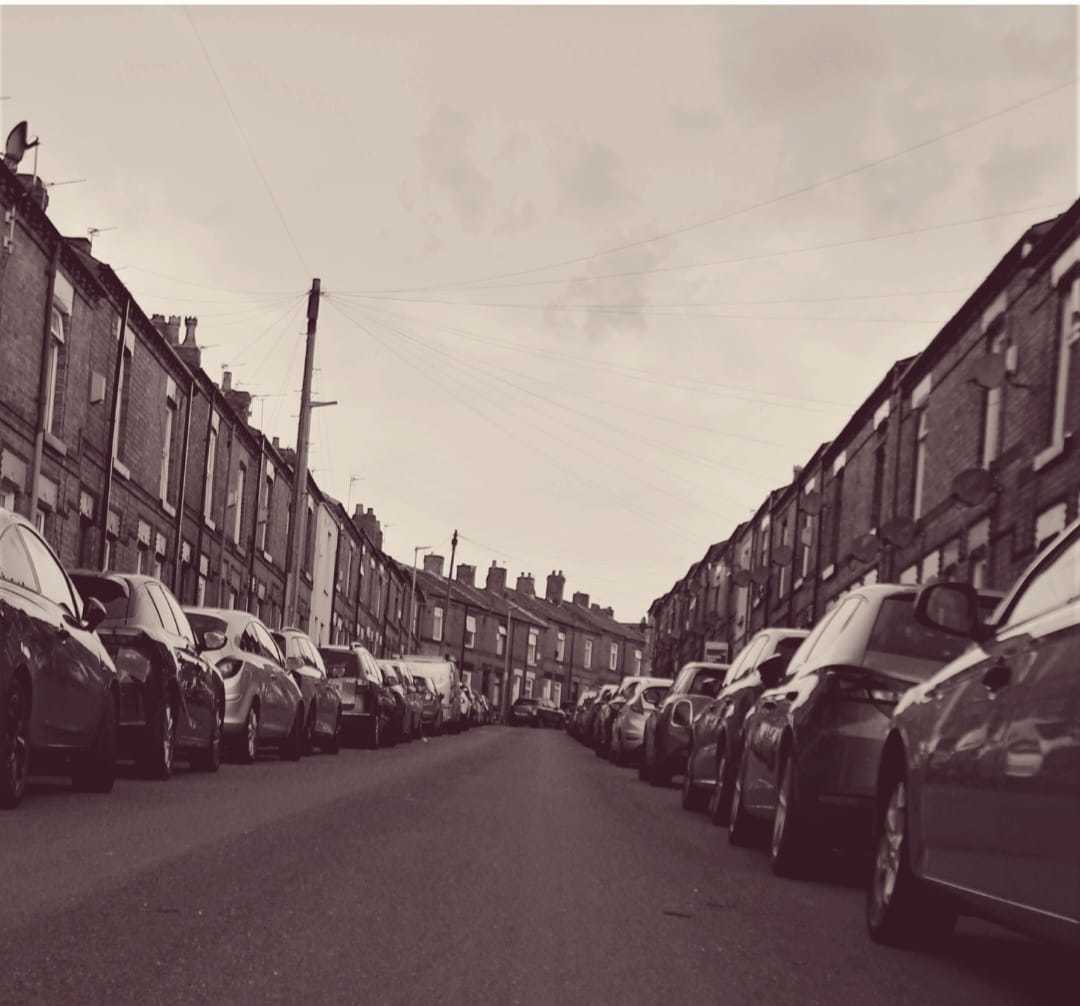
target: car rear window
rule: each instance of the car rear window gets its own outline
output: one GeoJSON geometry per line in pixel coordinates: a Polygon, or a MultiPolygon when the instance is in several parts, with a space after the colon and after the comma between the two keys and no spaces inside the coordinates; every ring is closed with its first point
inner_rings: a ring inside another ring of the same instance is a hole
{"type": "Polygon", "coordinates": [[[360,676],[360,661],[356,655],[347,651],[341,652],[320,648],[319,652],[322,657],[329,677],[334,678],[346,677],[351,678],[356,678],[360,676]]]}
{"type": "Polygon", "coordinates": [[[216,616],[199,613],[188,613],[188,621],[196,635],[196,639],[200,649],[206,633],[212,631],[220,632],[228,637],[228,625],[226,621],[216,616]]]}
{"type": "Polygon", "coordinates": [[[951,636],[917,622],[914,616],[915,594],[886,598],[881,605],[867,644],[867,651],[925,660],[943,664],[957,657],[968,645],[967,640],[951,636]]]}
{"type": "Polygon", "coordinates": [[[642,693],[642,698],[644,702],[654,705],[658,705],[662,700],[668,689],[664,686],[652,686],[644,689],[642,693]]]}
{"type": "Polygon", "coordinates": [[[71,577],[82,599],[96,598],[106,608],[106,617],[104,623],[117,623],[126,621],[128,616],[130,595],[126,584],[110,577],[100,577],[77,574],[71,577]]]}

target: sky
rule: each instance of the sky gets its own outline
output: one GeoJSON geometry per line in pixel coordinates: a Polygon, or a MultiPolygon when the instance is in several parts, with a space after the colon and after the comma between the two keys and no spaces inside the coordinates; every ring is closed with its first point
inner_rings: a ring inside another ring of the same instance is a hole
{"type": "Polygon", "coordinates": [[[386,549],[407,563],[418,545],[449,555],[449,534],[459,529],[458,561],[533,573],[540,588],[551,569],[625,621],[635,621],[715,542],[721,540],[832,435],[894,362],[922,349],[1028,225],[1064,210],[1077,196],[1077,17],[1073,7],[849,8],[566,8],[5,7],[0,14],[0,107],[4,131],[23,118],[40,141],[39,172],[51,187],[49,213],[65,235],[94,234],[94,254],[116,268],[147,313],[197,315],[204,369],[255,394],[254,423],[293,445],[303,352],[303,295],[315,275],[322,280],[314,397],[339,403],[314,413],[310,462],[319,485],[345,502],[373,507],[384,525],[386,549]]]}

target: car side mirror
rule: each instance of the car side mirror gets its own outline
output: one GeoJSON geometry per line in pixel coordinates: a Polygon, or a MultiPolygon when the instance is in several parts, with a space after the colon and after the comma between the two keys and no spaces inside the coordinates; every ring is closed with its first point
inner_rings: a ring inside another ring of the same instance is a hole
{"type": "Polygon", "coordinates": [[[94,631],[106,617],[107,611],[105,607],[99,599],[92,597],[85,602],[83,609],[83,621],[86,628],[90,631],[94,631]]]}
{"type": "Polygon", "coordinates": [[[785,671],[789,662],[788,658],[779,653],[775,653],[758,665],[758,673],[762,683],[767,688],[773,688],[779,685],[783,679],[785,671]]]}
{"type": "Polygon", "coordinates": [[[971,584],[960,582],[941,582],[926,586],[918,594],[915,606],[915,618],[921,624],[953,636],[979,641],[985,638],[988,632],[981,619],[978,594],[971,584]]]}
{"type": "Polygon", "coordinates": [[[216,630],[210,630],[202,634],[200,647],[199,648],[201,652],[208,652],[222,649],[226,646],[227,638],[225,634],[216,630]]]}

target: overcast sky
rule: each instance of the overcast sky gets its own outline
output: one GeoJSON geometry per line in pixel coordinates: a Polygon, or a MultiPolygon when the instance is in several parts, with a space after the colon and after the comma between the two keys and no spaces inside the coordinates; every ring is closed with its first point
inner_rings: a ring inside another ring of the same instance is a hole
{"type": "Polygon", "coordinates": [[[294,8],[5,8],[0,16],[0,106],[5,130],[24,117],[41,140],[40,172],[47,181],[87,180],[51,189],[50,215],[67,235],[98,228],[94,252],[119,270],[147,313],[198,314],[205,368],[218,379],[226,363],[257,400],[255,420],[292,445],[302,357],[302,290],[323,279],[315,393],[340,404],[314,414],[312,461],[318,483],[340,498],[376,507],[391,553],[408,562],[416,544],[447,550],[454,526],[464,535],[457,557],[484,570],[493,559],[542,579],[553,568],[624,620],[638,619],[710,544],[721,539],[838,428],[894,360],[920,350],[1028,224],[1063,210],[1077,195],[1076,14],[1072,8],[787,8],[320,9],[294,8]]]}

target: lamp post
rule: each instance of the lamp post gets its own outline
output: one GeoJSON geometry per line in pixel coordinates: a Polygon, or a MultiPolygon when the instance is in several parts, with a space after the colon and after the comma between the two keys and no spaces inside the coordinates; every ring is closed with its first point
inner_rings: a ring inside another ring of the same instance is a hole
{"type": "Polygon", "coordinates": [[[416,646],[415,617],[415,589],[417,573],[417,564],[419,552],[431,550],[431,546],[416,546],[414,549],[414,557],[412,573],[412,580],[410,600],[409,632],[410,632],[411,647],[415,650],[416,646]]]}

